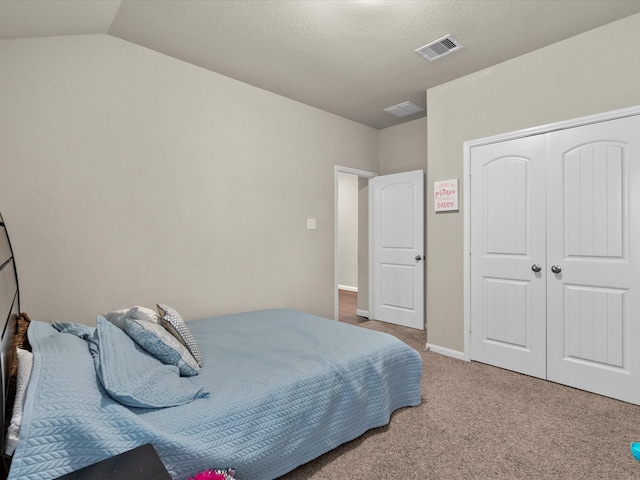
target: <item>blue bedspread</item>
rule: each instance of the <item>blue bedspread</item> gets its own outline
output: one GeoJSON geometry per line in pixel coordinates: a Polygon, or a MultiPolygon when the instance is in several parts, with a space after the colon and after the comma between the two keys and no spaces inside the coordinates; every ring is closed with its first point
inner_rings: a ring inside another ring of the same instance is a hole
{"type": "Polygon", "coordinates": [[[360,435],[369,429],[387,424],[394,409],[420,404],[421,356],[393,336],[291,310],[268,310],[199,320],[187,323],[203,354],[203,365],[200,374],[188,379],[210,392],[210,396],[179,406],[157,409],[130,408],[117,403],[100,386],[86,342],[76,336],[57,332],[49,324],[33,321],[28,336],[34,351],[34,367],[27,395],[22,429],[9,476],[10,480],[51,479],[146,443],[153,444],[173,478],[183,480],[204,469],[234,467],[239,480],[262,480],[275,478],[360,435]]]}

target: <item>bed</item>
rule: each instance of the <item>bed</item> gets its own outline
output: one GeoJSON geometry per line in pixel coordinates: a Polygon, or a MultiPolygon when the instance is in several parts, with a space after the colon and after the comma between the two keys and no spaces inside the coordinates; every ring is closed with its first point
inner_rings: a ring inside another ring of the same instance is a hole
{"type": "Polygon", "coordinates": [[[160,322],[136,318],[138,307],[98,314],[95,327],[70,322],[55,325],[20,314],[19,291],[14,259],[5,226],[0,216],[0,267],[0,297],[3,326],[2,347],[3,431],[14,429],[15,410],[22,413],[8,479],[52,479],[147,443],[153,445],[172,478],[182,480],[208,469],[234,468],[237,480],[262,480],[276,478],[377,426],[388,424],[392,411],[421,403],[420,381],[422,365],[420,354],[393,336],[288,309],[277,309],[220,316],[182,323],[176,310],[160,303],[157,309],[160,322]],[[167,363],[164,350],[152,348],[139,339],[149,339],[148,332],[140,334],[141,329],[169,331],[192,356],[181,353],[167,363]],[[16,345],[16,330],[28,328],[26,344],[32,364],[26,388],[16,388],[15,371],[22,371],[23,344],[16,345]]]}

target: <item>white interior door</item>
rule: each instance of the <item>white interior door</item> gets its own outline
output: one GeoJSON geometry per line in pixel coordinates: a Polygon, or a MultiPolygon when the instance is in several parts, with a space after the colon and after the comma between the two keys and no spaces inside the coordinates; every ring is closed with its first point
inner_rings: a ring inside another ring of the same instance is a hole
{"type": "Polygon", "coordinates": [[[640,404],[640,226],[640,116],[634,116],[548,134],[547,216],[548,222],[547,283],[548,379],[634,403],[640,404]]]}
{"type": "Polygon", "coordinates": [[[471,246],[471,359],[542,378],[546,377],[545,277],[542,269],[545,262],[545,136],[534,136],[526,138],[476,147],[472,149],[471,178],[472,241],[471,246]]]}
{"type": "Polygon", "coordinates": [[[373,311],[372,318],[396,324],[424,330],[424,172],[419,170],[410,172],[381,176],[371,179],[369,185],[371,213],[370,223],[371,233],[372,277],[370,293],[370,307],[373,311]]]}

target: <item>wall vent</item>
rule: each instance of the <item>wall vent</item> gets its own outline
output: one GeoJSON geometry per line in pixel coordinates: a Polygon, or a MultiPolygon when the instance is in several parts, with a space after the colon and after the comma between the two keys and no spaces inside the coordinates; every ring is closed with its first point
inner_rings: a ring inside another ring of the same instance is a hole
{"type": "Polygon", "coordinates": [[[436,41],[415,50],[417,53],[429,61],[432,61],[462,48],[464,47],[454,38],[450,35],[447,35],[436,41]]]}
{"type": "Polygon", "coordinates": [[[402,117],[425,110],[414,103],[408,101],[384,109],[385,111],[393,114],[398,117],[402,117]]]}

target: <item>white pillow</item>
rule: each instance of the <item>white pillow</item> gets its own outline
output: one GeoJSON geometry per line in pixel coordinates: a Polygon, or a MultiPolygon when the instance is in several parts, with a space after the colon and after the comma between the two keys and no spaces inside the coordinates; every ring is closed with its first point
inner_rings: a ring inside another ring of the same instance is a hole
{"type": "Polygon", "coordinates": [[[26,392],[30,378],[33,365],[33,354],[29,351],[17,348],[17,359],[18,363],[17,378],[17,384],[15,400],[11,421],[7,431],[5,446],[5,455],[12,455],[16,447],[19,437],[19,431],[22,420],[25,397],[26,392]]]}
{"type": "Polygon", "coordinates": [[[160,322],[160,318],[158,314],[155,310],[145,307],[139,306],[135,306],[129,310],[129,318],[137,320],[143,320],[148,321],[159,324],[160,322]]]}
{"type": "Polygon", "coordinates": [[[143,320],[158,324],[160,324],[160,318],[156,311],[145,307],[135,306],[129,309],[121,309],[108,312],[103,315],[107,320],[119,328],[124,331],[125,329],[127,319],[143,320]]]}

